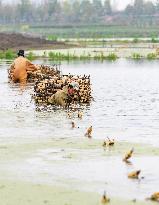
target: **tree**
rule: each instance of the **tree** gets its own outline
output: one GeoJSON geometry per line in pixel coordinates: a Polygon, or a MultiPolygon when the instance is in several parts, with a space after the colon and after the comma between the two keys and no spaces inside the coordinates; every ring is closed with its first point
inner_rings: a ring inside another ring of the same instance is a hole
{"type": "Polygon", "coordinates": [[[94,0],[92,1],[93,11],[93,21],[97,23],[98,23],[101,18],[104,14],[104,11],[103,6],[101,2],[101,0],[94,0]]]}
{"type": "Polygon", "coordinates": [[[62,9],[63,15],[62,13],[64,21],[66,22],[70,22],[71,20],[71,13],[72,13],[71,9],[71,5],[69,1],[67,0],[65,0],[62,5],[62,9]]]}
{"type": "Polygon", "coordinates": [[[155,7],[156,11],[159,12],[159,0],[156,0],[155,7]]]}
{"type": "Polygon", "coordinates": [[[73,18],[71,18],[73,23],[78,23],[80,20],[81,15],[80,14],[80,2],[77,0],[78,1],[74,1],[72,4],[72,8],[71,17],[73,18]]]}
{"type": "Polygon", "coordinates": [[[94,11],[98,14],[96,15],[100,15],[103,14],[103,6],[101,0],[93,0],[92,3],[94,11]]]}
{"type": "Polygon", "coordinates": [[[144,9],[143,11],[144,5],[144,4],[143,0],[135,0],[134,5],[134,13],[135,15],[139,15],[143,14],[143,13],[144,9]]]}
{"type": "Polygon", "coordinates": [[[38,19],[42,19],[42,21],[48,24],[51,23],[56,23],[54,22],[58,23],[60,21],[61,17],[61,4],[56,0],[45,0],[44,3],[39,6],[38,7],[38,12],[35,13],[38,13],[38,19]]]}
{"type": "Polygon", "coordinates": [[[153,3],[151,2],[145,2],[144,7],[144,14],[149,15],[153,15],[155,12],[155,7],[153,3]]]}
{"type": "Polygon", "coordinates": [[[47,5],[48,11],[47,9],[48,13],[49,18],[50,17],[54,14],[56,10],[57,0],[48,0],[47,5]]]}
{"type": "Polygon", "coordinates": [[[93,21],[93,8],[91,2],[89,0],[85,0],[81,2],[80,7],[80,21],[83,23],[89,22],[87,23],[89,23],[93,21]]]}
{"type": "Polygon", "coordinates": [[[104,15],[111,15],[112,14],[112,10],[110,2],[110,0],[105,0],[103,8],[104,12],[104,15]]]}
{"type": "Polygon", "coordinates": [[[152,25],[153,23],[153,16],[155,12],[156,9],[155,8],[154,4],[151,2],[145,2],[144,7],[144,15],[146,15],[145,18],[145,23],[149,24],[147,25],[152,25]]]}
{"type": "Polygon", "coordinates": [[[17,14],[19,14],[19,16],[18,16],[20,21],[22,22],[26,22],[30,20],[31,18],[30,19],[31,15],[31,4],[30,0],[21,0],[20,3],[19,5],[18,3],[17,10],[17,14]]]}
{"type": "Polygon", "coordinates": [[[132,15],[134,12],[134,7],[133,6],[129,4],[128,6],[127,4],[127,8],[126,6],[124,13],[128,15],[132,15]]]}

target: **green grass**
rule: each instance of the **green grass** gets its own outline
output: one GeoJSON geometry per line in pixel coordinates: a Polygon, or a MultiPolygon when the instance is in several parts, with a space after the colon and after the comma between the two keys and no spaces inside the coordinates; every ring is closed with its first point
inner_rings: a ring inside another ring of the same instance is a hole
{"type": "Polygon", "coordinates": [[[157,39],[153,37],[151,40],[152,43],[158,43],[159,41],[157,39]]]}
{"type": "Polygon", "coordinates": [[[35,60],[36,58],[36,57],[33,52],[30,51],[26,57],[30,60],[35,60]]]}
{"type": "Polygon", "coordinates": [[[58,38],[57,35],[56,35],[51,34],[47,36],[47,40],[53,41],[57,41],[58,38]]]}
{"type": "Polygon", "coordinates": [[[148,54],[147,55],[147,59],[150,60],[156,59],[157,55],[154,53],[150,53],[148,54]]]}
{"type": "MultiPolygon", "coordinates": [[[[102,52],[96,52],[96,54],[92,54],[84,51],[81,55],[76,55],[76,53],[69,53],[69,51],[66,53],[65,54],[60,52],[50,51],[47,56],[47,53],[45,52],[41,55],[43,56],[36,56],[31,50],[27,55],[26,57],[31,61],[36,59],[37,58],[44,58],[55,61],[59,62],[64,61],[74,61],[78,60],[85,61],[89,60],[102,61],[106,60],[111,61],[116,61],[119,57],[114,53],[113,52],[106,55],[102,52]]],[[[132,53],[132,54],[130,57],[130,58],[135,60],[144,59],[152,60],[157,59],[157,55],[154,53],[148,53],[147,56],[143,56],[139,53],[132,53]]],[[[16,58],[16,54],[15,52],[11,50],[6,50],[8,51],[0,51],[0,59],[12,59],[16,58]]]]}
{"type": "Polygon", "coordinates": [[[114,61],[118,59],[118,56],[116,54],[112,53],[110,53],[107,57],[106,55],[106,59],[109,60],[114,61]]]}
{"type": "Polygon", "coordinates": [[[63,26],[51,27],[51,26],[46,29],[45,27],[30,27],[30,29],[29,31],[42,34],[46,36],[51,35],[58,36],[58,38],[107,38],[126,37],[131,37],[135,39],[142,37],[147,37],[158,36],[159,34],[159,30],[156,26],[141,28],[133,26],[116,26],[110,25],[112,26],[106,25],[89,25],[87,26],[73,26],[61,27],[63,26]]]}
{"type": "Polygon", "coordinates": [[[139,41],[139,39],[138,38],[134,38],[133,41],[133,43],[138,43],[139,41]]]}
{"type": "MultiPolygon", "coordinates": [[[[80,26],[75,25],[71,25],[65,26],[66,25],[56,26],[49,26],[47,27],[43,25],[36,26],[30,25],[27,26],[27,31],[28,33],[33,32],[33,33],[45,36],[47,39],[52,40],[57,40],[57,36],[59,38],[95,38],[93,39],[100,38],[111,38],[130,37],[136,39],[140,38],[141,37],[148,37],[152,38],[153,43],[155,41],[157,36],[159,36],[159,26],[155,26],[141,27],[133,26],[113,25],[78,25],[80,26]]],[[[24,27],[21,25],[6,25],[4,26],[0,26],[0,30],[4,32],[6,31],[9,32],[24,32],[24,27]]]]}
{"type": "Polygon", "coordinates": [[[137,53],[133,53],[131,57],[133,58],[131,59],[136,59],[137,60],[142,58],[141,54],[137,53]]]}
{"type": "Polygon", "coordinates": [[[0,51],[0,59],[5,59],[5,53],[2,51],[0,51]]]}
{"type": "Polygon", "coordinates": [[[0,51],[0,59],[14,59],[16,57],[16,53],[10,49],[9,49],[5,51],[0,51]]]}
{"type": "Polygon", "coordinates": [[[91,56],[91,54],[83,52],[84,53],[79,56],[75,55],[75,52],[74,54],[70,54],[69,51],[67,54],[63,54],[59,52],[58,53],[56,52],[50,51],[48,55],[48,56],[50,60],[60,61],[67,60],[65,61],[78,60],[91,60],[89,59],[96,60],[101,60],[99,61],[108,60],[114,61],[119,57],[116,54],[112,53],[111,53],[107,56],[104,55],[103,52],[91,56]]]}
{"type": "MultiPolygon", "coordinates": [[[[9,49],[5,51],[0,51],[0,59],[9,59],[7,60],[11,59],[15,59],[17,56],[16,52],[12,51],[14,50],[9,49]]],[[[29,60],[33,60],[37,58],[36,57],[33,52],[29,52],[27,56],[26,56],[29,60]]]]}

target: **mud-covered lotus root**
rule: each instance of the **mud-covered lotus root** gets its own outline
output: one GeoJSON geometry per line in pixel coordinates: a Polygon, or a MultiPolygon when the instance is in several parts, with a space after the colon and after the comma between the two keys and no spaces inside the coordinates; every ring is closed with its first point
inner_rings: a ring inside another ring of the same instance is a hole
{"type": "MultiPolygon", "coordinates": [[[[61,75],[61,74],[58,68],[58,65],[49,66],[45,65],[40,65],[39,69],[38,70],[33,72],[29,72],[28,77],[28,82],[31,83],[35,83],[34,88],[34,93],[33,98],[37,104],[48,104],[48,99],[59,90],[62,90],[64,86],[68,86],[73,80],[74,79],[76,79],[76,81],[79,85],[79,90],[75,92],[71,99],[71,103],[89,103],[91,100],[91,91],[90,76],[85,76],[87,75],[81,76],[74,76],[70,74],[68,75],[61,75]]],[[[10,80],[12,77],[13,72],[13,68],[12,65],[8,71],[8,76],[10,80]]]]}
{"type": "MultiPolygon", "coordinates": [[[[37,81],[41,81],[45,79],[50,79],[50,78],[55,76],[59,77],[60,76],[60,72],[58,68],[58,65],[49,66],[45,65],[39,65],[39,69],[33,72],[30,72],[29,71],[27,80],[29,83],[33,83],[37,81]]],[[[13,72],[14,67],[13,66],[10,66],[9,70],[8,68],[8,76],[9,80],[11,80],[13,72]]]]}
{"type": "MultiPolygon", "coordinates": [[[[73,76],[60,75],[62,76],[58,77],[60,76],[56,77],[57,76],[52,77],[49,79],[38,80],[35,84],[34,89],[35,94],[34,95],[35,102],[38,104],[48,104],[48,99],[59,90],[63,89],[63,87],[68,85],[70,83],[73,76]]],[[[78,76],[78,79],[76,80],[79,84],[79,90],[75,92],[71,99],[71,103],[89,103],[91,100],[91,91],[90,76],[78,76]]]]}

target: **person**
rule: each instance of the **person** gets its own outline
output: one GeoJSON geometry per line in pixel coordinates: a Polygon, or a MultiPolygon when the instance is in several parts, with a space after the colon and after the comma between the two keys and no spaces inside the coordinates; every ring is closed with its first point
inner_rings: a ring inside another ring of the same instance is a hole
{"type": "Polygon", "coordinates": [[[32,63],[26,58],[25,58],[24,54],[24,50],[19,50],[18,54],[17,52],[18,57],[16,58],[11,66],[12,71],[11,78],[14,83],[18,83],[18,82],[20,83],[20,87],[23,89],[25,86],[27,82],[27,77],[29,72],[33,72],[37,70],[38,66],[33,64],[34,63],[32,63]]]}
{"type": "Polygon", "coordinates": [[[70,83],[69,85],[64,87],[63,89],[58,91],[48,99],[48,101],[50,104],[57,105],[64,107],[70,106],[68,105],[72,102],[72,98],[74,94],[76,91],[70,83]]]}
{"type": "Polygon", "coordinates": [[[73,87],[75,90],[79,90],[79,83],[76,81],[78,81],[78,77],[74,76],[73,76],[70,83],[73,87]]]}

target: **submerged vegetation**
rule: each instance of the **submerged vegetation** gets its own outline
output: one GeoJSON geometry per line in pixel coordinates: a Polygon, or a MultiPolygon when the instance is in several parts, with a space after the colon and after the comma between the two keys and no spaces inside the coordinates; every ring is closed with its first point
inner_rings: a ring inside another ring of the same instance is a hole
{"type": "Polygon", "coordinates": [[[133,43],[138,43],[139,42],[138,38],[134,38],[133,41],[133,43]]]}
{"type": "Polygon", "coordinates": [[[89,59],[95,60],[99,60],[103,61],[104,60],[109,60],[114,61],[119,58],[118,57],[115,53],[111,53],[107,55],[107,56],[103,54],[103,52],[98,53],[94,55],[92,55],[89,53],[87,53],[83,52],[82,54],[78,55],[74,54],[76,53],[70,54],[72,53],[67,52],[67,54],[63,54],[59,52],[55,52],[51,51],[48,53],[48,58],[52,60],[53,60],[57,61],[56,60],[60,61],[64,60],[68,61],[75,60],[91,60],[89,59]]]}
{"type": "Polygon", "coordinates": [[[147,58],[148,60],[152,60],[157,58],[157,55],[154,53],[149,53],[148,55],[147,53],[147,58]]]}
{"type": "Polygon", "coordinates": [[[142,58],[141,54],[137,53],[133,53],[132,55],[132,59],[141,59],[142,58]]]}
{"type": "Polygon", "coordinates": [[[36,57],[34,53],[30,51],[27,55],[27,58],[30,60],[35,60],[36,57]]]}
{"type": "Polygon", "coordinates": [[[106,55],[106,59],[114,61],[119,57],[114,53],[110,53],[107,57],[106,55]]]}
{"type": "MultiPolygon", "coordinates": [[[[68,51],[67,53],[63,53],[59,51],[60,52],[55,51],[51,51],[47,53],[45,50],[41,56],[37,56],[34,52],[31,51],[26,54],[26,56],[27,58],[32,61],[38,58],[44,58],[55,61],[72,61],[79,60],[83,61],[90,60],[102,61],[106,60],[113,61],[117,60],[120,57],[116,55],[116,54],[112,52],[108,54],[107,55],[102,52],[97,52],[91,53],[83,51],[81,54],[77,54],[74,50],[74,53],[68,51]]],[[[149,53],[145,56],[143,56],[139,53],[132,53],[132,55],[128,58],[136,60],[143,59],[151,60],[158,59],[158,57],[156,53],[149,53]]],[[[0,59],[6,59],[11,60],[17,57],[16,52],[13,52],[15,51],[9,49],[9,50],[4,51],[0,51],[0,59]]]]}
{"type": "MultiPolygon", "coordinates": [[[[15,58],[16,58],[17,55],[16,52],[10,49],[9,49],[5,51],[0,51],[0,59],[9,59],[7,60],[11,59],[11,60],[15,58]]],[[[34,60],[36,57],[34,53],[33,52],[29,52],[26,56],[29,60],[34,60]]]]}
{"type": "MultiPolygon", "coordinates": [[[[58,52],[50,51],[47,56],[47,54],[45,51],[42,56],[38,56],[38,57],[31,51],[25,56],[30,60],[35,60],[37,58],[47,58],[51,60],[59,61],[63,61],[80,60],[102,60],[107,60],[114,61],[119,58],[118,57],[115,53],[111,53],[107,55],[104,55],[103,52],[102,52],[92,55],[89,53],[83,52],[82,54],[78,55],[75,54],[75,52],[72,54],[68,52],[66,54],[60,53],[62,52],[58,52]]],[[[16,53],[15,52],[11,50],[6,50],[8,51],[0,51],[0,59],[14,59],[16,57],[16,53]]]]}

